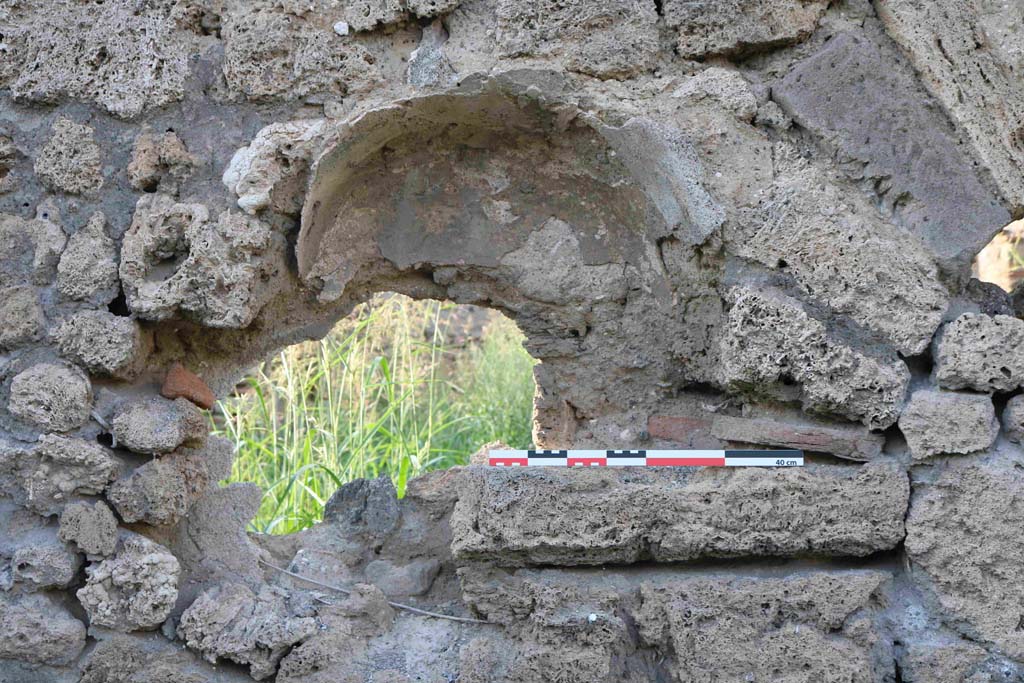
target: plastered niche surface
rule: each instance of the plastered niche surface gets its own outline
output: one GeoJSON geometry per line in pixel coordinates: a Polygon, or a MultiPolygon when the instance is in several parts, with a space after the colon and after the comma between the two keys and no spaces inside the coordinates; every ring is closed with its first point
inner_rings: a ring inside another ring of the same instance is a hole
{"type": "Polygon", "coordinates": [[[11,683],[534,681],[996,682],[1024,680],[1024,580],[1019,549],[1024,324],[1006,293],[970,278],[970,260],[1024,205],[1019,189],[1021,77],[1010,29],[1024,20],[1013,3],[825,0],[610,2],[150,2],[139,5],[32,0],[0,5],[0,682],[11,683]],[[516,321],[537,364],[534,436],[538,447],[795,447],[809,453],[804,469],[518,470],[468,465],[414,479],[400,502],[388,480],[350,482],[328,501],[323,524],[286,538],[246,534],[262,493],[252,484],[221,485],[232,464],[231,445],[207,435],[208,409],[253,365],[287,344],[322,336],[355,306],[381,290],[497,308],[516,321]]]}

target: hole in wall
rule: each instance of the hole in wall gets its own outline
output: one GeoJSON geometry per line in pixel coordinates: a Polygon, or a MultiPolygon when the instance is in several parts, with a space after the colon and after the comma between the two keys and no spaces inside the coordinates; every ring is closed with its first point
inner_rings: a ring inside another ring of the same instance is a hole
{"type": "Polygon", "coordinates": [[[395,293],[380,293],[352,311],[323,340],[292,345],[253,370],[230,397],[218,403],[214,412],[215,433],[236,443],[237,452],[231,480],[257,483],[264,491],[263,503],[251,527],[256,532],[286,534],[310,527],[322,518],[324,505],[340,484],[360,478],[390,476],[401,496],[409,479],[425,472],[463,464],[484,444],[499,440],[514,448],[531,448],[535,360],[523,349],[524,336],[514,322],[497,310],[432,300],[417,300],[395,293]]]}
{"type": "Polygon", "coordinates": [[[973,276],[982,281],[995,284],[1007,292],[1011,292],[1017,284],[1024,279],[1024,220],[1017,220],[1006,226],[979,252],[974,261],[972,271],[973,276]]]}

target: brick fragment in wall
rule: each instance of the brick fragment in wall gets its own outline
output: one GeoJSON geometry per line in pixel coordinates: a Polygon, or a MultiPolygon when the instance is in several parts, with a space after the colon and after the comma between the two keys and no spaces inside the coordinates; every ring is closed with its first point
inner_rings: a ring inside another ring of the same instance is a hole
{"type": "Polygon", "coordinates": [[[763,417],[751,418],[719,415],[714,417],[710,429],[714,436],[725,441],[764,446],[783,447],[830,454],[855,460],[870,460],[879,456],[884,444],[884,436],[871,432],[862,425],[831,423],[802,419],[774,419],[763,417]]]}
{"type": "Polygon", "coordinates": [[[926,389],[914,392],[900,417],[898,424],[907,441],[914,459],[919,460],[942,454],[961,454],[981,451],[992,445],[999,432],[999,425],[991,398],[986,395],[948,392],[926,389]]]}
{"type": "Polygon", "coordinates": [[[215,395],[209,387],[198,375],[184,367],[181,363],[174,363],[167,372],[160,391],[162,396],[169,399],[185,398],[203,409],[211,409],[216,401],[215,395]]]}
{"type": "Polygon", "coordinates": [[[862,466],[822,465],[788,469],[708,469],[629,472],[617,469],[535,471],[529,468],[474,468],[452,516],[452,552],[457,560],[495,561],[507,566],[536,564],[581,565],[636,561],[647,557],[663,562],[732,557],[816,555],[829,556],[861,556],[895,547],[903,537],[903,519],[909,495],[908,478],[895,462],[878,460],[862,466]]]}
{"type": "Polygon", "coordinates": [[[842,32],[825,43],[821,50],[796,65],[794,69],[772,88],[773,96],[796,122],[821,138],[840,158],[856,160],[860,165],[859,178],[879,184],[882,202],[894,202],[895,219],[917,234],[947,267],[962,271],[998,228],[1010,222],[1010,213],[1001,206],[1000,198],[988,189],[942,114],[933,107],[896,51],[882,48],[870,38],[842,32]]]}
{"type": "Polygon", "coordinates": [[[935,363],[933,373],[938,385],[948,389],[968,389],[984,392],[1010,392],[1024,383],[1024,321],[1008,315],[989,315],[974,313],[965,313],[942,328],[934,346],[935,363]]]}

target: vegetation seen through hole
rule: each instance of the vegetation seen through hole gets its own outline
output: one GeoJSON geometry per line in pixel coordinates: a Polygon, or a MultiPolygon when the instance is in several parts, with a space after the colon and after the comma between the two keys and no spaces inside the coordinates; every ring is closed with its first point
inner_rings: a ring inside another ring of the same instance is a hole
{"type": "Polygon", "coordinates": [[[496,311],[433,301],[417,301],[394,294],[382,294],[358,308],[321,341],[298,344],[283,351],[255,371],[231,398],[220,402],[214,412],[214,432],[235,442],[237,454],[230,482],[256,482],[264,491],[263,502],[250,529],[265,533],[291,533],[311,526],[321,519],[325,502],[341,484],[361,477],[390,476],[402,496],[409,478],[428,471],[465,463],[480,446],[499,439],[514,448],[529,448],[531,439],[534,361],[522,347],[523,337],[516,324],[496,311]]]}

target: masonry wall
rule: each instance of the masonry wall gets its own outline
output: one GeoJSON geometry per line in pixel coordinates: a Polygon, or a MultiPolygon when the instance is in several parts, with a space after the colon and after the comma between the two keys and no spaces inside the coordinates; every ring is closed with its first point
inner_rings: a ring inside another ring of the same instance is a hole
{"type": "Polygon", "coordinates": [[[1018,298],[970,278],[971,259],[1005,224],[1024,215],[1024,7],[995,0],[662,0],[466,0],[163,1],[0,0],[0,682],[11,683],[540,681],[960,682],[1024,681],[1024,452],[1024,329],[1018,298]],[[207,410],[250,366],[291,342],[319,337],[356,305],[380,290],[497,308],[517,321],[538,364],[534,436],[539,447],[799,447],[809,454],[804,469],[568,470],[457,468],[413,480],[401,502],[386,479],[342,486],[317,528],[287,537],[251,537],[244,531],[261,498],[254,484],[218,485],[231,470],[231,446],[207,435],[207,410]],[[347,595],[297,577],[351,589],[347,595]]]}

